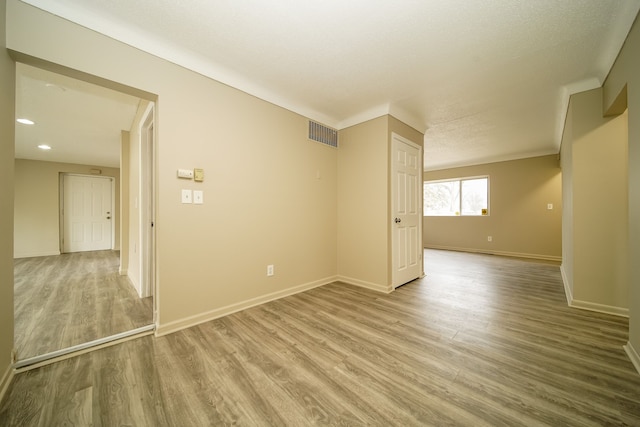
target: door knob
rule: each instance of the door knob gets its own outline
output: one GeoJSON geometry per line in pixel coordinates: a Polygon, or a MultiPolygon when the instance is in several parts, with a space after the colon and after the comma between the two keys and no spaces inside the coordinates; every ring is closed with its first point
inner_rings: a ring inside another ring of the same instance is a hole
{"type": "Polygon", "coordinates": [[[399,218],[395,218],[394,222],[396,223],[400,223],[401,221],[401,219],[399,218]]]}

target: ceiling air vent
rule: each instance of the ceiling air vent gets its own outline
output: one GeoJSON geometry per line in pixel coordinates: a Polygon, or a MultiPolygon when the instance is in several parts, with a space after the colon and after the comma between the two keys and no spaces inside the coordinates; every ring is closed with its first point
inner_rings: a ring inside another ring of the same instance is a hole
{"type": "Polygon", "coordinates": [[[337,149],[338,145],[338,134],[337,130],[332,129],[319,123],[309,121],[309,139],[328,145],[337,149]]]}

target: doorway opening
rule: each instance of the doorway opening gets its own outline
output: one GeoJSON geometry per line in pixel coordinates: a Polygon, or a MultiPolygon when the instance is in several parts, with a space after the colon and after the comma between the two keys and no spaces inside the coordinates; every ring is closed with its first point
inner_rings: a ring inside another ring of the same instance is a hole
{"type": "Polygon", "coordinates": [[[147,230],[143,222],[153,218],[155,200],[154,95],[71,70],[39,62],[37,67],[22,63],[16,63],[16,117],[32,117],[35,125],[29,127],[16,122],[14,257],[15,368],[23,370],[78,351],[139,335],[151,333],[155,329],[154,276],[148,274],[141,281],[139,271],[155,272],[154,230],[147,230]],[[36,143],[46,142],[52,148],[46,152],[37,149],[36,143]]]}

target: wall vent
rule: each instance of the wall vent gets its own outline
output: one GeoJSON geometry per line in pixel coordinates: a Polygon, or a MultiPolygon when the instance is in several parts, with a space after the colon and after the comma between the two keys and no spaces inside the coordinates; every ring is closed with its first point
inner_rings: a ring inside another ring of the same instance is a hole
{"type": "Polygon", "coordinates": [[[338,148],[338,131],[330,128],[319,123],[313,121],[309,121],[309,139],[336,148],[338,148]]]}

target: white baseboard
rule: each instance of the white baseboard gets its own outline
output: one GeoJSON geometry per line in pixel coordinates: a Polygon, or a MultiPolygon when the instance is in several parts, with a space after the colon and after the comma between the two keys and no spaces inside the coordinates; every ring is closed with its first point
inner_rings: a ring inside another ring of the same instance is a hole
{"type": "Polygon", "coordinates": [[[337,276],[337,280],[349,284],[384,293],[390,293],[394,290],[392,286],[383,285],[371,282],[369,282],[345,276],[337,276]]]}
{"type": "Polygon", "coordinates": [[[199,314],[163,324],[159,323],[156,330],[156,336],[161,336],[165,335],[222,317],[259,305],[275,300],[334,282],[337,280],[336,275],[326,278],[300,285],[254,298],[199,314]]]}
{"type": "Polygon", "coordinates": [[[567,303],[570,307],[573,299],[572,290],[569,283],[564,267],[564,263],[560,267],[561,276],[563,283],[567,303]]]}
{"type": "Polygon", "coordinates": [[[623,317],[629,317],[629,310],[626,308],[612,306],[573,299],[567,304],[571,307],[586,310],[608,314],[623,317]]]}
{"type": "Polygon", "coordinates": [[[36,252],[18,253],[14,254],[14,259],[23,258],[41,257],[48,256],[57,256],[61,254],[61,252],[59,251],[44,251],[40,252],[36,252]]]}
{"type": "Polygon", "coordinates": [[[633,346],[630,342],[627,342],[627,344],[623,346],[624,349],[629,358],[636,369],[636,370],[640,375],[640,356],[633,346]]]}
{"type": "Polygon", "coordinates": [[[564,267],[564,265],[560,265],[560,270],[564,288],[564,289],[568,307],[603,313],[623,317],[629,317],[629,312],[628,308],[625,308],[584,301],[574,299],[564,267]]]}
{"type": "Polygon", "coordinates": [[[11,383],[14,376],[14,369],[11,363],[6,369],[4,373],[0,379],[0,401],[1,403],[11,383]]]}
{"type": "Polygon", "coordinates": [[[562,262],[562,256],[556,256],[540,254],[523,253],[506,251],[499,251],[487,249],[469,248],[454,247],[450,246],[430,245],[425,245],[424,249],[433,249],[454,251],[461,252],[479,253],[486,254],[510,257],[541,260],[549,261],[562,262]]]}

